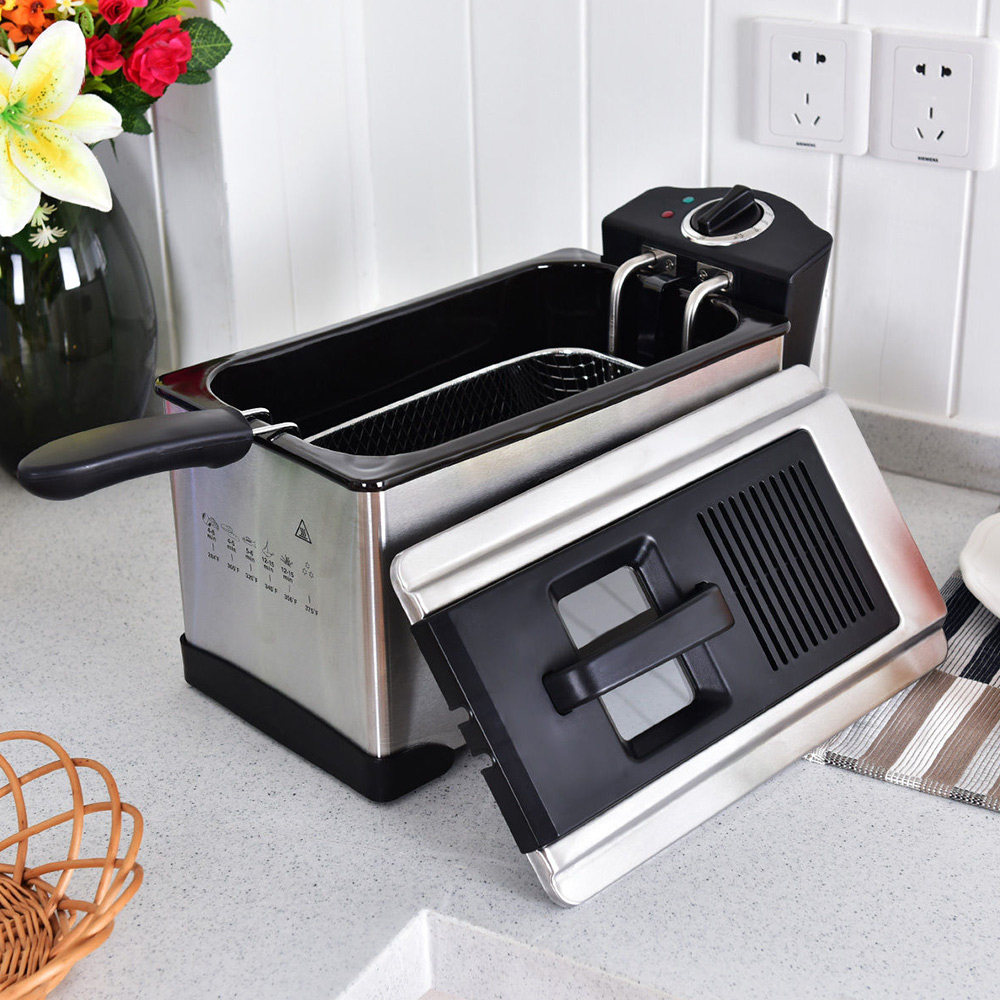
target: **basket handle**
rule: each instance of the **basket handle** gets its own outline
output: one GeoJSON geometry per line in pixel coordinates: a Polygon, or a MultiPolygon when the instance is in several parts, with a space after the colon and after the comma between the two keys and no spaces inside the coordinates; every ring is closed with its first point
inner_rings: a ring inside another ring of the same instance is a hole
{"type": "Polygon", "coordinates": [[[247,453],[254,439],[254,432],[247,418],[235,409],[219,408],[125,421],[73,434],[41,446],[21,460],[17,473],[18,480],[29,492],[47,499],[73,499],[114,484],[153,473],[202,466],[215,468],[236,462],[247,453]]]}

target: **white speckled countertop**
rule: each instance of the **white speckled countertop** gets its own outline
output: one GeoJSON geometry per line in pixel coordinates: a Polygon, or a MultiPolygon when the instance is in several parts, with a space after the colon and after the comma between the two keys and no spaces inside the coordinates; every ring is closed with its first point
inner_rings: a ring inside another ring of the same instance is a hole
{"type": "MultiPolygon", "coordinates": [[[[982,997],[1000,992],[1000,950],[995,947],[1000,815],[814,764],[799,762],[595,899],[574,910],[560,910],[547,900],[513,842],[478,773],[481,764],[464,756],[444,778],[392,805],[374,806],[184,684],[178,642],[182,624],[168,483],[161,475],[63,505],[32,499],[7,477],[0,478],[0,729],[37,728],[60,739],[72,754],[93,757],[112,768],[125,798],[141,808],[148,828],[140,855],[147,881],[120,918],[110,941],[75,969],[55,997],[112,1000],[198,998],[332,998],[424,907],[684,998],[883,997],[933,998],[982,997]]],[[[973,524],[997,508],[995,496],[891,475],[888,481],[939,583],[947,577],[973,524]]]]}

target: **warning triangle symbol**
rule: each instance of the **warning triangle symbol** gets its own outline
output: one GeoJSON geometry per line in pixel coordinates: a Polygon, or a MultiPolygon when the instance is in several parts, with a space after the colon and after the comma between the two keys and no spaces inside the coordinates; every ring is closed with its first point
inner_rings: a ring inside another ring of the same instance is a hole
{"type": "Polygon", "coordinates": [[[295,533],[296,537],[306,542],[311,544],[312,541],[303,518],[299,523],[295,533]]]}

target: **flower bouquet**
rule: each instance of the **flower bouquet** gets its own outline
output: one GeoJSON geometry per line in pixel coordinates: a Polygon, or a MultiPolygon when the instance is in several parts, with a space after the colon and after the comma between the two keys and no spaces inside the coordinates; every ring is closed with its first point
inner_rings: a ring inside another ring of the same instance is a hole
{"type": "Polygon", "coordinates": [[[210,71],[227,53],[231,45],[223,30],[207,18],[180,18],[181,11],[194,5],[188,0],[0,0],[0,92],[0,236],[24,235],[26,244],[40,251],[64,237],[68,230],[53,216],[58,206],[41,202],[41,195],[108,212],[112,200],[104,174],[88,146],[126,131],[141,134],[152,131],[145,114],[171,83],[207,83],[210,71]]]}
{"type": "Polygon", "coordinates": [[[201,84],[229,51],[231,43],[221,28],[208,18],[183,16],[195,5],[189,0],[0,0],[0,464],[12,471],[22,454],[54,437],[141,414],[148,398],[155,359],[155,316],[148,279],[134,235],[113,200],[106,177],[91,146],[124,133],[149,134],[148,110],[172,84],[201,84]]]}

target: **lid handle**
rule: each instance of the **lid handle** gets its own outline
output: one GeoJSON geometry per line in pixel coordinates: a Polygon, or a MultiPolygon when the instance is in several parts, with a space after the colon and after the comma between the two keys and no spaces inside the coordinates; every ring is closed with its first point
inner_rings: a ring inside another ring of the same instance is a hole
{"type": "Polygon", "coordinates": [[[556,711],[564,715],[723,632],[733,625],[734,619],[722,593],[716,585],[706,583],[698,586],[689,598],[625,640],[567,667],[545,674],[543,682],[556,711]]]}

